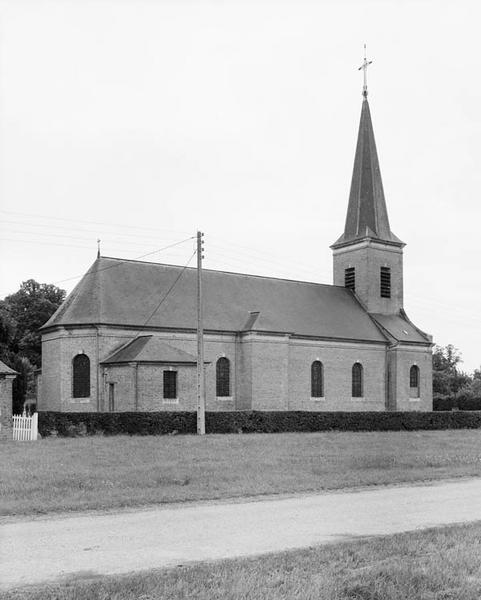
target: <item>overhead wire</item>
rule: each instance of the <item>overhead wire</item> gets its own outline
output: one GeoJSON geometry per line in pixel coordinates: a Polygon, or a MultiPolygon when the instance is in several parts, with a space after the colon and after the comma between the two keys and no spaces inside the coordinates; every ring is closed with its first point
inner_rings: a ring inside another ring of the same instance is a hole
{"type": "MultiPolygon", "coordinates": [[[[213,234],[212,237],[228,244],[212,244],[210,248],[222,250],[222,255],[213,252],[209,253],[217,262],[221,261],[221,264],[230,264],[235,263],[244,265],[245,273],[245,261],[238,258],[239,254],[257,262],[285,267],[289,265],[299,271],[313,275],[318,279],[323,274],[286,258],[278,259],[272,258],[276,255],[251,247],[230,242],[219,236],[213,234]]],[[[455,321],[467,318],[477,323],[481,320],[479,316],[463,310],[453,309],[452,305],[442,302],[437,298],[409,295],[409,302],[420,310],[427,310],[436,307],[445,314],[449,310],[449,321],[455,321]]],[[[91,221],[34,215],[1,209],[0,213],[15,215],[19,215],[63,222],[76,223],[97,224],[111,227],[132,228],[126,225],[120,225],[91,221]]],[[[77,244],[63,244],[51,241],[4,237],[0,237],[0,241],[7,241],[28,244],[85,249],[91,248],[92,246],[77,244]]],[[[117,241],[103,238],[111,245],[129,246],[142,246],[142,244],[132,241],[128,241],[123,237],[149,239],[150,235],[111,231],[108,235],[116,235],[117,241]]],[[[109,266],[103,269],[116,267],[129,260],[139,260],[174,247],[196,237],[193,236],[180,241],[109,266]]],[[[81,242],[90,239],[76,236],[25,231],[21,232],[9,231],[10,234],[23,233],[37,236],[75,239],[81,242]]],[[[4,221],[4,223],[23,225],[29,227],[44,227],[44,224],[9,221],[4,221]]],[[[133,225],[133,229],[148,231],[173,231],[168,229],[144,228],[133,225]]],[[[80,278],[81,274],[54,282],[54,284],[63,283],[80,278]]],[[[68,231],[68,226],[48,225],[53,228],[68,231]]],[[[89,230],[81,229],[76,229],[77,232],[88,232],[89,230]]],[[[98,231],[90,230],[97,235],[100,235],[98,231]]]]}
{"type": "Polygon", "coordinates": [[[133,259],[127,259],[119,260],[115,264],[100,268],[95,271],[90,271],[83,275],[79,275],[68,278],[54,282],[54,286],[55,285],[76,279],[91,274],[97,273],[118,267],[127,262],[134,260],[139,260],[166,250],[179,245],[195,238],[195,235],[185,239],[156,250],[147,253],[137,257],[133,259]]]}
{"type": "Polygon", "coordinates": [[[94,221],[88,220],[59,217],[41,214],[25,213],[0,209],[0,213],[12,215],[16,215],[46,220],[60,221],[76,223],[82,223],[90,225],[99,225],[107,227],[117,227],[125,228],[129,230],[135,229],[143,231],[150,231],[154,232],[167,231],[171,233],[180,234],[189,233],[185,230],[173,230],[158,228],[146,227],[127,224],[109,223],[98,221],[94,221]]]}
{"type": "Polygon", "coordinates": [[[167,298],[178,282],[188,267],[192,259],[196,255],[197,250],[194,251],[182,269],[173,283],[162,298],[154,310],[142,326],[144,328],[155,315],[163,303],[167,298]]]}
{"type": "MultiPolygon", "coordinates": [[[[44,245],[48,243],[44,238],[54,238],[75,240],[88,242],[88,241],[92,242],[92,246],[81,246],[87,248],[92,248],[94,240],[99,238],[77,236],[68,234],[44,233],[37,232],[9,230],[8,233],[15,235],[19,234],[20,235],[30,234],[31,236],[40,237],[40,239],[30,239],[26,240],[23,238],[0,238],[10,241],[16,241],[21,242],[26,241],[31,243],[36,242],[43,243],[44,245]]],[[[137,241],[132,241],[119,238],[111,238],[101,234],[101,241],[111,246],[132,246],[145,248],[148,245],[153,246],[152,242],[153,238],[144,238],[144,243],[137,241]]],[[[55,244],[55,242],[51,242],[51,246],[55,244]]],[[[156,241],[159,241],[157,237],[156,241]]]]}
{"type": "MultiPolygon", "coordinates": [[[[152,233],[135,233],[119,230],[106,231],[97,229],[87,229],[79,227],[33,223],[27,223],[19,221],[2,221],[2,230],[11,233],[22,233],[46,236],[62,235],[62,233],[51,234],[50,230],[58,231],[70,236],[74,233],[82,233],[86,235],[85,239],[91,239],[90,233],[96,237],[103,236],[120,236],[124,239],[129,238],[147,240],[158,240],[159,236],[152,233]],[[31,229],[18,231],[18,227],[26,227],[31,229]],[[13,225],[13,227],[4,227],[5,224],[9,226],[13,225]],[[45,230],[48,226],[48,231],[45,230]]],[[[170,232],[170,235],[161,234],[163,238],[173,236],[178,237],[178,233],[170,232]]]]}

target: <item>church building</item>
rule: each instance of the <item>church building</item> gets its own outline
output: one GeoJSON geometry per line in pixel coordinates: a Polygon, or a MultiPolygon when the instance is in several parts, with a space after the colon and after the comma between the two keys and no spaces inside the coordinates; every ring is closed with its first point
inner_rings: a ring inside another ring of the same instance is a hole
{"type": "MultiPolygon", "coordinates": [[[[403,308],[403,243],[390,229],[365,85],[351,187],[344,232],[332,246],[334,282],[330,285],[210,270],[203,270],[203,284],[206,410],[399,411],[432,410],[432,338],[412,323],[403,308]]],[[[196,362],[196,269],[99,256],[59,309],[42,328],[42,370],[37,410],[68,411],[150,411],[196,410],[197,403],[196,362]]]]}

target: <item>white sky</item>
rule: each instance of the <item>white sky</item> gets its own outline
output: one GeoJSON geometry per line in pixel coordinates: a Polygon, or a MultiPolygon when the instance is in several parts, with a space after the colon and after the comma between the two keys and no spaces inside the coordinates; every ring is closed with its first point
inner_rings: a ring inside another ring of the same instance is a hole
{"type": "MultiPolygon", "coordinates": [[[[480,366],[481,284],[479,257],[481,166],[481,4],[467,1],[229,1],[139,0],[87,1],[0,1],[0,297],[13,292],[29,277],[70,290],[96,257],[96,237],[102,238],[102,255],[134,258],[195,234],[200,227],[205,233],[205,267],[332,283],[331,245],[343,231],[361,105],[363,42],[368,44],[368,56],[374,61],[369,73],[369,98],[392,231],[405,242],[405,308],[411,319],[442,345],[452,343],[462,351],[466,371],[480,366]]],[[[192,240],[174,249],[154,255],[151,260],[184,264],[192,253],[192,240]]]]}

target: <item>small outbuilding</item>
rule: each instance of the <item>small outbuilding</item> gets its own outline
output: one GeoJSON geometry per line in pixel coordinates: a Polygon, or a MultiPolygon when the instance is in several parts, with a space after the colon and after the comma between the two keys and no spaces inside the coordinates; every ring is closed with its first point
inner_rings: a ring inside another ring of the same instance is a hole
{"type": "Polygon", "coordinates": [[[12,435],[12,385],[14,380],[18,373],[9,367],[0,360],[0,440],[7,439],[11,439],[12,435]]]}

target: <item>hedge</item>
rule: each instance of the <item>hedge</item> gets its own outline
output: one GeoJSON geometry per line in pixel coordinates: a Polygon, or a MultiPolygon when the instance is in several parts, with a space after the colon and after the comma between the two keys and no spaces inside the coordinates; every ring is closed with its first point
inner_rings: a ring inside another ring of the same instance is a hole
{"type": "Polygon", "coordinates": [[[460,410],[469,411],[481,411],[481,398],[474,398],[461,395],[457,397],[434,396],[433,401],[433,410],[438,411],[460,410]]]}
{"type": "MultiPolygon", "coordinates": [[[[475,412],[344,412],[314,412],[292,411],[277,412],[245,411],[241,412],[206,412],[206,433],[270,433],[293,432],[338,431],[401,431],[481,428],[481,412],[475,412]]],[[[108,435],[124,434],[135,435],[192,434],[196,432],[196,412],[154,412],[82,413],[38,412],[39,431],[42,437],[53,435],[66,437],[101,434],[108,435]]]]}

